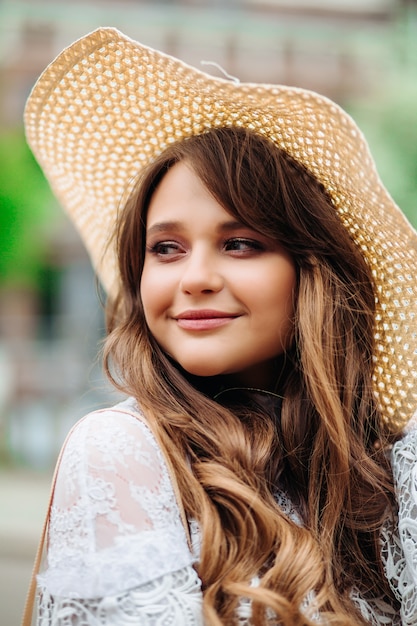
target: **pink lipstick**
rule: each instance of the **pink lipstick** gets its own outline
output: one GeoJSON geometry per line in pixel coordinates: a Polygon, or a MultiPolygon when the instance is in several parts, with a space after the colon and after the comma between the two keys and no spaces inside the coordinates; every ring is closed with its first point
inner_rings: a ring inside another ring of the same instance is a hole
{"type": "Polygon", "coordinates": [[[216,329],[229,323],[234,319],[240,316],[226,312],[208,309],[202,309],[200,310],[188,310],[175,317],[179,327],[185,330],[190,330],[199,331],[216,329]]]}

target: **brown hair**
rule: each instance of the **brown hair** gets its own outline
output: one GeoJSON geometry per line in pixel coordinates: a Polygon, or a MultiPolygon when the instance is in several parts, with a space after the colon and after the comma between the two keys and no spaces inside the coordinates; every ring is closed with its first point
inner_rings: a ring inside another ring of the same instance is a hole
{"type": "Polygon", "coordinates": [[[286,626],[313,624],[311,611],[321,611],[326,622],[348,626],[363,622],[349,595],[354,586],[367,598],[384,596],[395,604],[383,571],[379,551],[379,532],[393,501],[392,477],[385,457],[389,438],[383,434],[372,387],[375,299],[372,275],[358,247],[353,243],[322,185],[305,169],[267,139],[249,130],[229,127],[212,130],[169,147],[143,174],[123,213],[117,233],[121,288],[117,300],[109,306],[109,334],[105,348],[106,371],[118,388],[136,397],[174,469],[187,517],[198,519],[202,535],[201,558],[197,568],[203,584],[205,616],[209,624],[238,624],[235,612],[240,597],[252,598],[252,622],[256,625],[266,624],[268,609],[276,614],[276,622],[286,626]],[[216,200],[241,222],[279,241],[291,255],[297,268],[297,297],[295,306],[294,345],[285,356],[285,375],[278,380],[275,392],[282,397],[282,404],[271,411],[253,400],[250,410],[225,406],[211,398],[207,384],[184,374],[160,349],[146,326],[140,296],[140,283],[144,252],[146,212],[153,192],[168,169],[181,160],[189,164],[216,200]],[[275,494],[278,484],[296,505],[303,523],[297,523],[277,505],[275,494]],[[260,586],[250,587],[252,577],[260,575],[260,586]],[[315,595],[309,610],[305,601],[313,591],[315,595]]]}

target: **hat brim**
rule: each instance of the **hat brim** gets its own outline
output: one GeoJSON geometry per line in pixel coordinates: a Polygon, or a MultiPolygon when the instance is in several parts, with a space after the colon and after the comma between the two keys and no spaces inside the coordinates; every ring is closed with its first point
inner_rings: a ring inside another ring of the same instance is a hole
{"type": "Polygon", "coordinates": [[[138,173],[171,143],[214,127],[236,125],[250,128],[268,137],[306,167],[327,189],[342,221],[359,247],[372,270],[378,294],[375,369],[375,387],[388,429],[397,430],[405,424],[417,407],[417,235],[380,181],[365,139],[350,116],[332,101],[311,91],[280,85],[241,83],[211,76],[176,59],[132,40],[113,28],[100,28],[67,48],[48,66],[33,89],[25,109],[27,139],[55,194],[76,225],[103,285],[109,294],[116,292],[118,279],[114,247],[108,244],[120,207],[138,173]]]}

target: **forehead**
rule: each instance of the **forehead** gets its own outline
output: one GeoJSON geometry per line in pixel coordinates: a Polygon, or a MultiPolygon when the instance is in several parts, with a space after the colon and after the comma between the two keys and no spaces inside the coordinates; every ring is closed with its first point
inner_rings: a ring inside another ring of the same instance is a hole
{"type": "Polygon", "coordinates": [[[163,177],[150,198],[147,214],[147,229],[151,228],[156,223],[200,222],[221,221],[237,221],[213,196],[188,163],[181,161],[172,166],[163,177]]]}

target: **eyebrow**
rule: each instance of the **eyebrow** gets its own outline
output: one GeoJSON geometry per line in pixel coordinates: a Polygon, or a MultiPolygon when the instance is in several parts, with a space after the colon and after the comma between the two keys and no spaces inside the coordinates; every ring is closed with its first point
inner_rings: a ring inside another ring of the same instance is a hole
{"type": "MultiPolygon", "coordinates": [[[[178,221],[168,221],[166,222],[159,222],[152,225],[146,232],[147,236],[158,233],[168,231],[180,231],[183,227],[183,223],[178,221]]],[[[218,231],[221,233],[225,232],[229,232],[241,228],[248,228],[253,229],[236,220],[230,220],[219,225],[218,231]]]]}

